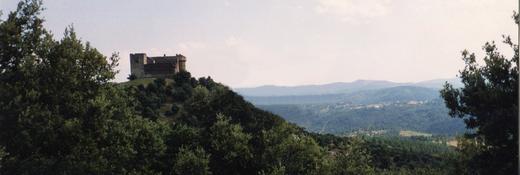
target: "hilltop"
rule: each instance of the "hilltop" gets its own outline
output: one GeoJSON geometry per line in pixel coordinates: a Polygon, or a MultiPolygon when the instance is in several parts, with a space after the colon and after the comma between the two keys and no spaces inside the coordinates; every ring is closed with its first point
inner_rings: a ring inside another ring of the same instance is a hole
{"type": "MultiPolygon", "coordinates": [[[[143,116],[174,123],[181,123],[191,128],[196,128],[200,133],[199,139],[205,140],[204,136],[209,135],[212,127],[218,120],[220,115],[229,117],[229,122],[235,123],[242,128],[243,132],[251,137],[250,142],[262,145],[267,144],[268,148],[262,148],[249,144],[252,153],[258,152],[260,155],[253,154],[253,157],[266,156],[266,151],[270,152],[282,148],[286,151],[278,150],[282,157],[297,153],[281,163],[286,172],[299,172],[297,174],[305,174],[310,171],[331,171],[323,169],[330,165],[322,164],[328,161],[333,161],[332,167],[335,161],[353,161],[348,158],[340,160],[334,160],[342,157],[328,157],[329,153],[338,151],[343,152],[346,147],[353,147],[359,153],[369,153],[361,156],[367,156],[374,160],[373,164],[363,170],[371,172],[396,171],[413,172],[428,169],[433,170],[450,159],[454,151],[446,145],[447,140],[433,140],[426,138],[422,140],[407,139],[403,138],[393,139],[375,137],[362,139],[329,135],[317,134],[318,130],[303,130],[301,123],[295,122],[299,125],[289,123],[277,115],[261,109],[269,109],[269,106],[259,106],[259,108],[248,102],[241,96],[224,85],[215,82],[210,78],[203,77],[198,79],[193,78],[187,74],[181,74],[174,77],[165,79],[160,78],[156,79],[138,80],[122,83],[121,85],[131,91],[135,92],[143,116]],[[315,161],[326,161],[317,163],[317,167],[309,167],[305,166],[297,168],[292,166],[301,166],[300,161],[311,161],[315,161]],[[408,157],[401,162],[397,162],[392,166],[387,165],[396,156],[408,157]],[[407,166],[416,166],[420,164],[420,168],[408,171],[407,166]],[[386,145],[396,146],[391,150],[387,150],[386,145]],[[264,139],[277,139],[274,143],[264,139]],[[414,150],[413,154],[405,153],[409,150],[414,150]],[[296,141],[290,138],[296,136],[296,141]],[[289,153],[292,148],[295,152],[289,153]]],[[[356,125],[356,121],[336,122],[336,124],[346,127],[356,125]]],[[[314,113],[299,113],[297,117],[320,119],[315,117],[314,113]]],[[[414,134],[420,137],[429,135],[411,131],[405,131],[406,134],[414,134]]],[[[212,150],[211,146],[205,145],[205,149],[212,150]]],[[[333,121],[323,120],[323,122],[335,123],[333,121]]],[[[371,121],[365,120],[365,122],[376,122],[376,119],[371,121]]],[[[196,141],[204,145],[204,141],[196,141]]],[[[242,170],[248,172],[253,170],[242,170]]]]}

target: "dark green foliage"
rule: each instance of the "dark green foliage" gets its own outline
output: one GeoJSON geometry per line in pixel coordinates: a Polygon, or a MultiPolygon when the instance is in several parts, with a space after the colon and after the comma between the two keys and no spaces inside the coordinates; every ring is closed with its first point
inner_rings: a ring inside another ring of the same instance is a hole
{"type": "Polygon", "coordinates": [[[17,10],[9,14],[8,19],[0,24],[0,143],[9,154],[3,163],[0,173],[5,174],[63,174],[154,173],[159,160],[166,148],[162,140],[168,129],[165,125],[140,118],[134,111],[133,98],[114,85],[108,82],[116,73],[112,70],[117,64],[117,55],[113,55],[109,60],[88,44],[84,44],[78,39],[72,28],[67,29],[63,38],[59,41],[54,41],[51,36],[41,25],[43,20],[39,17],[41,2],[36,0],[32,1],[27,0],[20,3],[17,10]]]}
{"type": "Polygon", "coordinates": [[[180,147],[175,160],[175,164],[173,167],[173,174],[178,175],[208,175],[212,174],[209,167],[210,157],[202,148],[198,147],[193,150],[191,150],[185,147],[180,147]]]}
{"type": "Polygon", "coordinates": [[[367,139],[367,148],[371,154],[373,162],[376,168],[389,170],[396,169],[410,169],[427,168],[425,169],[434,168],[432,169],[438,168],[449,169],[455,161],[453,160],[457,153],[451,148],[445,145],[438,143],[433,143],[429,141],[418,141],[395,137],[373,137],[367,139]]]}
{"type": "Polygon", "coordinates": [[[213,157],[212,158],[212,169],[219,170],[215,173],[222,174],[243,174],[248,172],[244,168],[248,166],[252,158],[251,148],[249,144],[251,137],[249,134],[243,132],[241,126],[236,124],[231,124],[228,118],[222,115],[218,115],[217,120],[214,125],[209,128],[209,143],[213,157]],[[229,169],[219,167],[235,167],[229,169]]]}
{"type": "Polygon", "coordinates": [[[185,124],[174,124],[172,127],[172,131],[170,134],[168,141],[168,145],[173,148],[179,148],[184,145],[185,146],[196,146],[201,144],[201,132],[202,132],[200,128],[191,127],[185,124]]]}
{"type": "Polygon", "coordinates": [[[504,43],[510,46],[514,53],[513,58],[507,58],[499,52],[494,42],[487,43],[482,47],[486,53],[483,66],[478,64],[475,54],[471,54],[467,51],[462,52],[463,59],[467,66],[460,72],[460,76],[464,85],[464,88],[456,89],[447,83],[441,92],[447,106],[450,110],[449,114],[454,117],[458,117],[464,119],[467,127],[476,130],[475,134],[467,136],[476,139],[478,145],[482,146],[482,151],[476,154],[469,165],[483,174],[516,174],[518,169],[518,77],[518,45],[513,44],[509,37],[505,37],[504,43]]]}
{"type": "Polygon", "coordinates": [[[165,113],[166,116],[172,116],[177,114],[179,110],[180,109],[178,105],[174,104],[173,104],[170,109],[170,110],[165,113]]]}
{"type": "Polygon", "coordinates": [[[262,156],[262,160],[268,166],[263,169],[268,169],[272,167],[281,166],[286,174],[319,174],[320,172],[324,174],[328,173],[328,164],[325,153],[321,147],[310,137],[305,135],[300,135],[294,134],[298,131],[288,125],[282,125],[282,126],[271,131],[263,132],[262,137],[263,142],[261,145],[265,146],[266,150],[262,156]]]}
{"type": "Polygon", "coordinates": [[[476,140],[477,139],[471,139],[463,137],[458,137],[457,140],[458,144],[456,149],[459,154],[458,155],[454,164],[455,169],[454,174],[479,174],[479,168],[474,168],[474,165],[478,164],[479,159],[474,159],[476,155],[480,154],[481,153],[483,148],[476,140]]]}
{"type": "Polygon", "coordinates": [[[191,82],[191,78],[192,78],[190,73],[185,71],[181,71],[183,72],[180,72],[176,74],[175,74],[173,78],[176,84],[179,85],[188,84],[192,85],[191,82]]]}
{"type": "Polygon", "coordinates": [[[372,158],[369,151],[361,138],[354,138],[351,139],[349,144],[345,144],[340,145],[339,149],[334,150],[335,159],[332,170],[333,170],[333,174],[347,175],[370,174],[375,174],[375,168],[372,163],[372,158]]]}
{"type": "Polygon", "coordinates": [[[278,165],[274,165],[273,167],[269,168],[266,170],[265,171],[263,170],[259,172],[259,175],[283,175],[287,174],[285,172],[285,167],[280,164],[278,165]]]}
{"type": "Polygon", "coordinates": [[[171,95],[171,91],[175,88],[167,84],[165,79],[155,79],[154,81],[146,86],[142,85],[135,87],[128,87],[127,91],[129,91],[132,95],[132,96],[136,97],[139,103],[136,109],[140,112],[143,117],[155,120],[161,115],[159,110],[166,101],[168,96],[171,95]]]}
{"type": "Polygon", "coordinates": [[[211,89],[217,85],[210,76],[206,77],[208,78],[202,77],[198,79],[198,83],[202,86],[206,87],[210,89],[211,89]]]}

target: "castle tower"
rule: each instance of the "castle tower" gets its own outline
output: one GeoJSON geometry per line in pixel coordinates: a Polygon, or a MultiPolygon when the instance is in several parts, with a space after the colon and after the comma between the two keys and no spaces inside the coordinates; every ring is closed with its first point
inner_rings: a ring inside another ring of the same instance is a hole
{"type": "Polygon", "coordinates": [[[186,57],[182,56],[184,55],[178,54],[176,56],[178,60],[179,68],[179,72],[186,71],[186,57]]]}
{"type": "Polygon", "coordinates": [[[145,76],[144,67],[145,64],[147,64],[147,57],[145,53],[136,53],[134,54],[130,54],[130,60],[131,70],[131,74],[133,74],[140,78],[145,76]]]}

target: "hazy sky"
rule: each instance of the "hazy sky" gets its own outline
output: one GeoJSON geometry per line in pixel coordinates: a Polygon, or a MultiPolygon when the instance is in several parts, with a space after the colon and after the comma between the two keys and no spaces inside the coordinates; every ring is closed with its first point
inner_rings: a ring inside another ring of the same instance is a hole
{"type": "MultiPolygon", "coordinates": [[[[508,34],[517,39],[517,29],[510,17],[518,7],[518,0],[244,0],[44,0],[46,25],[57,37],[61,36],[66,26],[73,23],[79,36],[107,55],[119,51],[121,58],[117,81],[124,81],[129,73],[129,53],[144,52],[151,56],[182,54],[188,58],[187,68],[195,76],[209,76],[232,87],[245,87],[269,84],[286,85],[315,84],[370,79],[407,82],[441,78],[454,78],[463,65],[459,54],[464,48],[480,53],[484,41],[501,41],[501,34],[508,34]]],[[[0,8],[5,14],[16,7],[17,0],[0,0],[0,8]]],[[[510,52],[505,46],[500,49],[510,52]]]]}

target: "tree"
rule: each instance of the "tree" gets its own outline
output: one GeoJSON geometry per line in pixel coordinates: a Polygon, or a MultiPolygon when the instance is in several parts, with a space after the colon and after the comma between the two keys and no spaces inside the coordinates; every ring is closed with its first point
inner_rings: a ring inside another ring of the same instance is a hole
{"type": "Polygon", "coordinates": [[[284,175],[286,174],[285,169],[285,167],[279,163],[279,164],[272,167],[269,167],[267,171],[263,170],[262,169],[259,173],[259,175],[284,175]]]}
{"type": "Polygon", "coordinates": [[[352,137],[350,143],[341,145],[339,150],[335,154],[335,159],[334,164],[332,169],[333,169],[334,174],[343,175],[371,174],[375,174],[375,169],[371,166],[372,162],[371,161],[371,157],[367,148],[366,149],[367,145],[364,145],[362,138],[352,137]]]}
{"type": "Polygon", "coordinates": [[[174,104],[174,105],[171,106],[170,111],[171,115],[173,115],[177,114],[177,113],[179,110],[180,109],[179,106],[174,104]]]}
{"type": "Polygon", "coordinates": [[[180,175],[208,175],[212,174],[209,168],[209,159],[210,155],[206,154],[203,148],[198,147],[193,150],[191,150],[185,147],[180,147],[177,155],[175,159],[175,164],[173,168],[173,174],[180,175]]]}
{"type": "Polygon", "coordinates": [[[185,102],[184,108],[190,113],[180,117],[180,120],[193,126],[201,126],[208,127],[212,125],[215,118],[215,114],[212,109],[210,105],[210,93],[207,88],[202,86],[198,86],[193,89],[192,95],[185,102]]]}
{"type": "Polygon", "coordinates": [[[191,74],[189,72],[185,71],[180,71],[182,72],[176,73],[173,77],[174,80],[177,86],[178,84],[179,86],[186,83],[191,83],[191,74]]]}
{"type": "Polygon", "coordinates": [[[263,143],[260,145],[265,148],[261,157],[262,164],[264,165],[263,169],[271,169],[275,167],[283,168],[284,174],[293,175],[307,174],[311,175],[316,174],[329,174],[330,172],[329,160],[325,155],[325,153],[321,147],[311,137],[297,133],[296,128],[286,123],[267,131],[261,133],[263,143]]]}
{"type": "Polygon", "coordinates": [[[216,173],[221,174],[241,174],[248,173],[245,169],[252,157],[252,154],[249,146],[249,142],[252,137],[248,134],[244,133],[241,126],[237,124],[232,124],[226,116],[219,114],[217,117],[217,122],[215,122],[213,126],[210,127],[209,132],[210,140],[209,140],[211,149],[212,157],[212,168],[216,173]]]}
{"type": "Polygon", "coordinates": [[[496,44],[488,42],[482,47],[486,54],[483,59],[484,66],[479,64],[474,53],[470,53],[466,50],[461,53],[466,65],[460,73],[460,77],[465,87],[458,89],[447,83],[441,93],[446,105],[450,110],[449,114],[453,117],[463,118],[468,128],[472,129],[476,132],[467,136],[476,139],[477,143],[481,146],[482,151],[474,157],[474,168],[478,169],[482,174],[516,174],[518,169],[518,109],[518,63],[519,56],[518,49],[518,45],[513,44],[510,37],[504,37],[504,43],[508,45],[514,52],[513,56],[509,59],[498,51],[496,44]]]}
{"type": "Polygon", "coordinates": [[[43,26],[43,20],[40,16],[42,3],[40,0],[24,0],[18,4],[17,10],[9,14],[6,20],[0,22],[0,147],[5,147],[5,151],[9,153],[3,163],[0,174],[150,174],[157,173],[161,167],[160,158],[164,156],[166,148],[163,140],[169,131],[166,125],[141,118],[135,110],[135,99],[118,86],[110,82],[116,73],[115,69],[119,56],[115,54],[108,58],[104,56],[89,44],[79,40],[72,27],[67,28],[62,39],[56,42],[43,26]]]}
{"type": "Polygon", "coordinates": [[[481,149],[483,149],[483,148],[477,141],[477,140],[470,138],[458,137],[456,138],[457,142],[457,146],[456,149],[459,154],[456,158],[455,165],[454,174],[478,174],[478,173],[479,168],[474,166],[478,164],[478,162],[474,162],[473,158],[477,155],[481,153],[481,149]]]}

